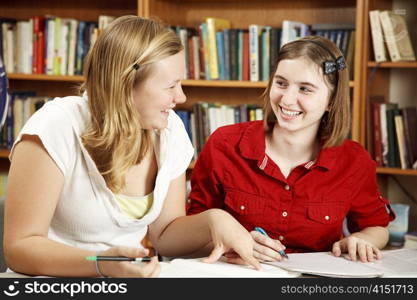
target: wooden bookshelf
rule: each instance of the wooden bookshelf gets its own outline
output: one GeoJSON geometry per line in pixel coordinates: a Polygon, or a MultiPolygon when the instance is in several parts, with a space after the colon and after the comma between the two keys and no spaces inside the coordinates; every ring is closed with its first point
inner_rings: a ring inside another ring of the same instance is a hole
{"type": "Polygon", "coordinates": [[[417,176],[417,170],[409,169],[388,168],[383,167],[385,168],[377,168],[377,172],[378,174],[393,175],[402,175],[417,176]]]}
{"type": "Polygon", "coordinates": [[[13,74],[8,74],[9,81],[10,80],[14,80],[35,81],[54,81],[73,82],[83,82],[84,79],[83,76],[72,76],[58,75],[36,74],[31,74],[11,73],[13,74]]]}
{"type": "MultiPolygon", "coordinates": [[[[361,65],[362,82],[360,87],[362,98],[359,115],[362,121],[360,124],[360,135],[362,138],[362,143],[369,149],[372,156],[371,146],[372,140],[370,135],[372,131],[372,125],[369,112],[367,110],[369,106],[368,100],[373,96],[383,96],[386,102],[391,102],[398,103],[400,108],[407,106],[417,106],[415,91],[415,79],[417,76],[417,61],[385,62],[376,63],[374,59],[372,40],[369,22],[369,10],[392,10],[399,9],[405,13],[406,21],[410,35],[415,54],[417,54],[417,2],[410,0],[363,0],[363,31],[364,35],[363,40],[363,53],[361,65]]],[[[411,202],[407,202],[409,197],[404,193],[398,190],[398,183],[393,183],[389,179],[393,174],[399,182],[404,185],[405,189],[411,195],[417,195],[417,187],[416,183],[417,170],[382,167],[377,167],[377,173],[381,192],[393,202],[408,203],[413,207],[411,213],[415,218],[416,206],[411,202]]],[[[416,222],[410,222],[411,227],[417,226],[416,222]]],[[[389,55],[387,52],[387,57],[389,60],[389,55]]]]}
{"type": "MultiPolygon", "coordinates": [[[[212,87],[221,87],[244,88],[266,88],[268,82],[262,81],[257,82],[245,81],[219,80],[183,80],[182,83],[183,86],[189,86],[212,87]]],[[[13,73],[7,75],[10,80],[38,81],[52,81],[75,82],[83,83],[84,77],[82,76],[69,76],[57,75],[35,74],[29,74],[13,73]]],[[[350,87],[354,87],[354,82],[350,80],[349,85],[350,87]]]]}
{"type": "Polygon", "coordinates": [[[413,61],[395,62],[382,62],[378,63],[374,61],[369,61],[367,64],[368,67],[390,68],[417,68],[417,62],[413,61]]]}

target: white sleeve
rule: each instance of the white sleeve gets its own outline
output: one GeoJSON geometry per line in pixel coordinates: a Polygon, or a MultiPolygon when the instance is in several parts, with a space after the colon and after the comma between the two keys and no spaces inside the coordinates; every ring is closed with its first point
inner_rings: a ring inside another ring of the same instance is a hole
{"type": "Polygon", "coordinates": [[[21,141],[23,135],[35,135],[39,137],[44,147],[50,156],[54,161],[65,176],[69,170],[72,170],[71,164],[75,156],[75,146],[78,142],[75,135],[70,118],[63,108],[53,103],[54,101],[47,103],[28,120],[15,140],[9,158],[12,160],[13,151],[15,146],[21,141]]]}
{"type": "Polygon", "coordinates": [[[194,149],[192,145],[189,137],[182,121],[178,115],[174,111],[172,114],[172,126],[170,126],[170,131],[169,151],[173,152],[169,154],[171,159],[171,180],[176,178],[186,171],[189,165],[194,154],[194,149]]]}

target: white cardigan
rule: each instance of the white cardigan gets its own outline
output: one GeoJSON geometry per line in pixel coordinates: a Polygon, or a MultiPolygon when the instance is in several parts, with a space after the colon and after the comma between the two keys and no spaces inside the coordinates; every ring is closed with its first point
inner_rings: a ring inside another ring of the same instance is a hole
{"type": "Polygon", "coordinates": [[[47,151],[64,175],[64,185],[48,233],[48,238],[69,245],[89,250],[101,251],[113,246],[118,245],[141,247],[140,243],[147,231],[147,226],[153,222],[160,214],[171,181],[179,176],[186,170],[193,155],[194,151],[181,119],[171,109],[168,119],[168,127],[160,131],[157,140],[157,149],[158,171],[154,191],[154,202],[148,213],[141,220],[136,220],[123,213],[115,201],[112,192],[107,186],[91,157],[83,145],[80,137],[90,120],[90,115],[86,96],[81,97],[72,96],[63,98],[57,98],[47,103],[28,120],[14,143],[10,156],[12,160],[14,146],[20,141],[23,134],[35,135],[39,137],[47,151]]]}

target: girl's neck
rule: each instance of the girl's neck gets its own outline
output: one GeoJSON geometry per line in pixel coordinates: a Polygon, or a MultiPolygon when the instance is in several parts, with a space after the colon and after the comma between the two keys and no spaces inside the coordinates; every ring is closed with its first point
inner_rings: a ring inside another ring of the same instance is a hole
{"type": "Polygon", "coordinates": [[[276,126],[273,130],[271,134],[267,138],[267,152],[274,152],[275,156],[279,157],[288,161],[292,161],[297,164],[307,162],[313,160],[317,157],[320,148],[318,140],[316,134],[306,134],[302,132],[290,132],[282,130],[276,126]]]}

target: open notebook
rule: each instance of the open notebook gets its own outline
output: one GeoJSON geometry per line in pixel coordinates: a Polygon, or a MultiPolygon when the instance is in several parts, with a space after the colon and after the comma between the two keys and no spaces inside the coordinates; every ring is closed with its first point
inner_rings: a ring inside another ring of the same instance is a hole
{"type": "Polygon", "coordinates": [[[354,277],[358,278],[365,277],[417,277],[417,250],[409,249],[400,249],[396,250],[390,250],[382,251],[383,256],[382,259],[374,262],[363,263],[358,261],[352,261],[342,257],[335,257],[329,252],[302,253],[300,254],[289,254],[289,259],[278,262],[268,262],[268,264],[284,269],[298,272],[306,274],[311,274],[329,277],[354,277]]]}

